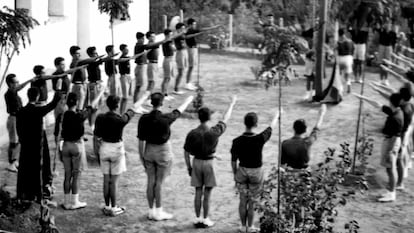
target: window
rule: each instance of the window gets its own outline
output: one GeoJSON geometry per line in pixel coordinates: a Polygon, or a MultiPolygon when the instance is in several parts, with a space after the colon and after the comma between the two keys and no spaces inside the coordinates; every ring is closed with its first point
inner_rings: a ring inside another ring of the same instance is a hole
{"type": "Polygon", "coordinates": [[[48,0],[48,15],[51,16],[65,16],[64,11],[64,0],[48,0]]]}

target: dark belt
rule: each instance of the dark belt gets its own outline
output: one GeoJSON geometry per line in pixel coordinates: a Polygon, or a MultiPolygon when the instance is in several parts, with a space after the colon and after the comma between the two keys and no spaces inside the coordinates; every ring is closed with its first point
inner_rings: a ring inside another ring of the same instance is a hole
{"type": "Polygon", "coordinates": [[[90,85],[91,83],[94,84],[98,84],[102,82],[102,80],[98,80],[94,81],[89,81],[90,85]]]}
{"type": "Polygon", "coordinates": [[[187,48],[197,48],[197,44],[196,46],[190,46],[187,48]]]}
{"type": "Polygon", "coordinates": [[[122,142],[122,139],[118,140],[119,141],[114,141],[106,140],[102,139],[103,142],[110,143],[117,143],[122,142]]]}
{"type": "Polygon", "coordinates": [[[72,83],[75,84],[79,84],[83,85],[85,83],[83,82],[79,82],[76,81],[72,83]]]}
{"type": "Polygon", "coordinates": [[[181,51],[186,49],[187,48],[183,48],[179,49],[177,47],[177,51],[181,51]]]}
{"type": "Polygon", "coordinates": [[[9,113],[9,116],[12,116],[16,117],[17,113],[9,113]]]}
{"type": "Polygon", "coordinates": [[[149,60],[149,62],[154,64],[158,63],[158,60],[149,60]]]}
{"type": "Polygon", "coordinates": [[[163,56],[166,58],[170,58],[174,56],[172,55],[168,56],[163,56]]]}
{"type": "Polygon", "coordinates": [[[214,156],[208,155],[210,156],[199,156],[195,155],[194,158],[200,160],[210,160],[214,159],[214,156]]]}

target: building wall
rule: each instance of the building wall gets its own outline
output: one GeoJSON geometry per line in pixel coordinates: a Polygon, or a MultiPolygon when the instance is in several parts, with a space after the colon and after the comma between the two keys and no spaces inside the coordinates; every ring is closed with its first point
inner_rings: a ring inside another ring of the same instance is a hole
{"type": "MultiPolygon", "coordinates": [[[[69,47],[73,45],[79,45],[82,50],[82,56],[86,56],[86,48],[89,46],[96,46],[99,54],[105,54],[105,46],[111,43],[111,33],[109,25],[109,16],[105,14],[101,14],[97,8],[98,0],[26,0],[16,0],[16,7],[23,6],[31,9],[30,13],[41,24],[30,32],[31,44],[25,48],[21,48],[19,54],[14,57],[9,69],[9,73],[15,73],[21,83],[33,77],[32,67],[38,64],[45,66],[47,71],[53,72],[54,68],[53,61],[56,57],[60,56],[65,58],[67,67],[69,66],[71,59],[69,52],[69,47]]],[[[115,47],[118,52],[120,43],[126,43],[129,47],[132,54],[135,42],[135,33],[138,31],[147,31],[149,27],[149,0],[139,0],[131,3],[129,11],[132,19],[128,21],[116,21],[114,28],[115,47]]],[[[0,143],[5,143],[8,139],[5,123],[7,118],[6,108],[3,95],[8,87],[4,84],[1,88],[0,93],[0,133],[0,143]]],[[[0,7],[7,6],[14,9],[15,0],[1,0],[0,7]]],[[[19,93],[26,105],[26,88],[19,93]]],[[[4,69],[5,65],[4,59],[0,69],[4,69]]],[[[0,70],[1,74],[4,72],[0,70]]]]}

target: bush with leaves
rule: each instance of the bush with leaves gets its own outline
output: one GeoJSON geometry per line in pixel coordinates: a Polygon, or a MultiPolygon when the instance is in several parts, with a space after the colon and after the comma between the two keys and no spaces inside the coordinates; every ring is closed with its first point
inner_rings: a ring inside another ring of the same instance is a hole
{"type": "MultiPolygon", "coordinates": [[[[335,150],[330,148],[324,153],[325,157],[324,161],[318,164],[314,170],[286,168],[278,172],[277,168],[273,168],[264,184],[262,191],[256,198],[257,209],[261,215],[260,221],[261,233],[273,233],[277,232],[284,233],[300,233],[304,232],[315,233],[335,232],[333,230],[335,219],[338,213],[336,209],[338,206],[345,205],[347,193],[341,193],[339,186],[344,180],[350,169],[352,161],[349,148],[349,144],[343,142],[339,155],[335,150]],[[278,197],[278,178],[280,178],[280,194],[278,197]]],[[[357,221],[352,221],[346,225],[347,232],[356,232],[359,227],[357,221]]]]}

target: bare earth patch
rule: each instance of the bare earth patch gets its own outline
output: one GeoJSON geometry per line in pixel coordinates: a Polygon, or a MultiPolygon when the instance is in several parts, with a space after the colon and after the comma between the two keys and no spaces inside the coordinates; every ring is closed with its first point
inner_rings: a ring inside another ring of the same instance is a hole
{"type": "MultiPolygon", "coordinates": [[[[173,125],[171,140],[175,155],[172,173],[166,182],[163,191],[163,207],[174,214],[174,220],[162,222],[155,222],[146,220],[147,204],[145,195],[146,177],[137,152],[137,124],[139,117],[135,117],[124,131],[125,148],[128,154],[127,163],[128,171],[122,175],[119,188],[119,203],[127,208],[126,214],[115,217],[105,217],[99,207],[103,203],[102,186],[102,175],[97,164],[91,162],[88,169],[81,178],[81,191],[80,198],[88,203],[87,208],[76,211],[65,211],[59,207],[51,211],[56,217],[56,223],[61,232],[138,232],[142,233],[181,232],[187,233],[192,232],[236,232],[239,224],[238,209],[238,200],[231,170],[229,150],[233,139],[244,131],[243,118],[247,112],[254,111],[259,115],[259,130],[263,130],[270,122],[277,103],[278,92],[275,86],[266,91],[262,85],[257,85],[249,67],[258,65],[259,61],[250,59],[210,54],[201,56],[201,84],[206,91],[204,103],[215,111],[215,118],[223,114],[233,94],[238,94],[239,98],[227,130],[220,140],[216,154],[223,159],[215,162],[218,183],[218,187],[213,191],[211,213],[211,219],[217,223],[212,229],[194,230],[192,223],[194,216],[193,203],[194,191],[190,184],[190,178],[187,174],[182,149],[186,134],[199,124],[196,119],[180,119],[173,125]]],[[[397,202],[385,204],[376,202],[376,196],[381,192],[385,182],[385,171],[379,164],[379,151],[382,140],[380,132],[385,116],[372,107],[365,105],[363,113],[371,113],[366,119],[365,129],[375,139],[374,154],[370,159],[369,178],[371,188],[366,194],[358,194],[343,208],[339,209],[337,229],[343,231],[344,222],[354,219],[360,223],[361,232],[414,232],[412,220],[414,219],[414,196],[411,192],[414,188],[414,180],[411,175],[406,182],[406,190],[397,194],[397,202]]],[[[339,148],[339,144],[346,141],[350,143],[352,149],[355,138],[358,104],[358,100],[350,95],[346,95],[343,102],[334,106],[329,106],[319,139],[314,146],[312,164],[316,164],[321,160],[324,150],[329,147],[339,148]]],[[[319,105],[304,103],[300,101],[305,92],[305,82],[301,80],[293,80],[291,86],[283,87],[283,108],[285,112],[282,118],[282,140],[292,136],[292,124],[295,119],[302,118],[306,119],[310,128],[315,124],[319,105]]],[[[275,131],[270,141],[264,148],[264,165],[266,172],[277,163],[278,135],[275,131]]],[[[3,150],[0,164],[2,169],[0,181],[11,187],[15,186],[16,175],[4,171],[7,163],[5,150],[3,150]]],[[[55,200],[61,203],[63,199],[63,165],[58,162],[57,170],[61,173],[53,182],[57,189],[55,200]]],[[[165,104],[164,111],[171,110],[179,105],[188,94],[165,104]]],[[[52,129],[48,129],[50,149],[54,149],[52,129]]],[[[92,152],[90,130],[87,126],[88,135],[87,151],[92,152]]],[[[367,73],[366,80],[377,80],[378,76],[374,73],[367,73]]],[[[353,90],[359,92],[360,84],[353,84],[353,90]]],[[[367,95],[375,95],[367,87],[367,95]]],[[[162,82],[161,78],[155,81],[157,86],[162,82]]],[[[395,88],[399,83],[391,82],[395,88]]]]}

